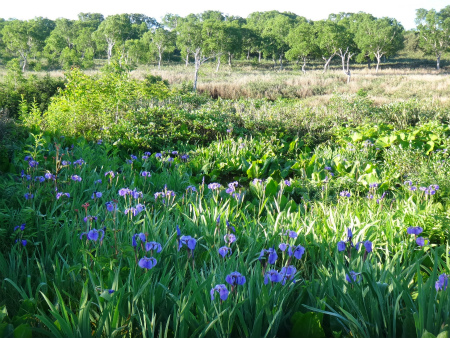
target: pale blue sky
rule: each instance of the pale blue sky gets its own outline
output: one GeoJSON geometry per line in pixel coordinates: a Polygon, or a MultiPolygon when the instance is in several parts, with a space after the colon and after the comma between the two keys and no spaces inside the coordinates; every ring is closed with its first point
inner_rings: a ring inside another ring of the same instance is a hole
{"type": "Polygon", "coordinates": [[[212,1],[200,0],[152,0],[140,1],[130,0],[126,1],[108,0],[74,0],[70,1],[58,0],[1,0],[0,17],[6,18],[15,18],[24,20],[39,16],[55,19],[61,17],[72,19],[76,19],[79,12],[98,12],[104,15],[127,13],[141,13],[156,18],[159,22],[161,17],[168,13],[172,13],[184,16],[190,13],[200,13],[206,10],[218,10],[227,14],[245,17],[250,13],[256,11],[266,11],[270,10],[289,11],[313,20],[326,19],[330,13],[363,11],[378,17],[388,16],[395,18],[402,23],[406,30],[414,27],[415,9],[422,8],[430,9],[434,8],[438,10],[450,4],[450,0],[378,0],[374,1],[364,0],[352,1],[340,0],[312,0],[308,1],[300,0],[271,1],[263,0],[259,1],[239,0],[212,1]]]}

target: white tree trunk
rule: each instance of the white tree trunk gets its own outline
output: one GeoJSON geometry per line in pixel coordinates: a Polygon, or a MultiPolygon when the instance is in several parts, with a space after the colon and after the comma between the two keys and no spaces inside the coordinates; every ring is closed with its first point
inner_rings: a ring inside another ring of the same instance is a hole
{"type": "Polygon", "coordinates": [[[438,54],[437,57],[437,70],[440,70],[440,62],[441,54],[438,54]]]}
{"type": "Polygon", "coordinates": [[[219,55],[217,58],[218,60],[216,68],[216,72],[218,72],[220,67],[221,60],[221,56],[219,55]]]}
{"type": "Polygon", "coordinates": [[[194,58],[195,68],[194,76],[193,91],[196,92],[197,88],[197,86],[198,74],[201,63],[200,56],[201,58],[201,52],[200,48],[197,48],[194,54],[194,58]]]}
{"type": "Polygon", "coordinates": [[[260,64],[261,60],[261,51],[258,51],[258,61],[260,64]]]}
{"type": "Polygon", "coordinates": [[[322,58],[326,61],[324,67],[323,73],[325,73],[328,68],[331,61],[336,54],[337,53],[335,53],[331,55],[328,59],[322,56],[322,58]]]}
{"type": "Polygon", "coordinates": [[[305,75],[306,73],[306,69],[305,71],[306,63],[306,57],[303,57],[303,60],[302,71],[305,75]]]}
{"type": "Polygon", "coordinates": [[[383,55],[376,55],[377,62],[376,69],[376,73],[378,73],[379,67],[381,60],[381,56],[383,55]]]}
{"type": "Polygon", "coordinates": [[[283,53],[280,53],[279,64],[280,62],[280,70],[284,69],[283,68],[283,53]]]}
{"type": "Polygon", "coordinates": [[[228,53],[228,64],[231,68],[232,64],[231,63],[232,58],[232,54],[230,53],[228,53]]]}

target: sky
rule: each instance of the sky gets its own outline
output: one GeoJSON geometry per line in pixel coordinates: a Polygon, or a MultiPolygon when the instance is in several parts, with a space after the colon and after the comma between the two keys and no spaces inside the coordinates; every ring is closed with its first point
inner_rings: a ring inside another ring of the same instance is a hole
{"type": "Polygon", "coordinates": [[[289,11],[315,21],[327,18],[330,13],[349,12],[355,13],[361,11],[372,14],[376,17],[388,16],[397,19],[408,30],[414,28],[415,10],[421,8],[439,10],[450,4],[449,0],[378,0],[374,1],[362,0],[355,1],[341,0],[296,0],[274,1],[262,0],[258,1],[242,0],[209,1],[203,0],[143,0],[139,1],[133,0],[122,1],[112,0],[74,0],[70,1],[54,0],[0,0],[1,4],[0,11],[0,18],[14,18],[22,20],[27,20],[39,16],[46,17],[53,20],[59,17],[70,19],[76,19],[79,12],[102,13],[105,17],[112,14],[133,13],[141,13],[154,18],[160,21],[165,14],[170,13],[185,16],[191,13],[200,13],[206,10],[218,10],[226,14],[247,17],[251,12],[277,10],[281,12],[289,11]]]}

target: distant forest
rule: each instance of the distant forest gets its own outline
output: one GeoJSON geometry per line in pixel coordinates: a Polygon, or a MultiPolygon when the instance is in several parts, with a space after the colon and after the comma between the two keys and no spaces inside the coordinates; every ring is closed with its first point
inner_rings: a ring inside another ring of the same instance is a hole
{"type": "Polygon", "coordinates": [[[157,63],[160,68],[166,60],[188,64],[194,62],[197,68],[207,60],[214,61],[218,71],[223,61],[231,65],[234,59],[272,60],[274,67],[283,68],[283,62],[287,60],[299,63],[304,71],[309,60],[321,60],[325,72],[334,57],[341,58],[343,71],[348,73],[350,62],[367,63],[376,62],[376,70],[383,58],[393,56],[405,47],[412,51],[420,51],[435,58],[438,71],[442,54],[450,50],[450,5],[439,11],[420,9],[416,11],[416,28],[406,32],[403,27],[396,19],[387,17],[378,18],[364,12],[331,14],[327,20],[312,21],[290,12],[269,11],[252,13],[246,18],[225,15],[217,11],[206,11],[200,14],[191,14],[185,17],[168,14],[159,22],[154,18],[141,14],[122,14],[105,17],[98,13],[79,13],[77,21],[61,18],[55,20],[39,17],[26,21],[0,19],[0,64],[25,70],[48,70],[78,68],[87,69],[94,67],[94,59],[114,59],[122,65],[135,66],[140,64],[157,63]]]}

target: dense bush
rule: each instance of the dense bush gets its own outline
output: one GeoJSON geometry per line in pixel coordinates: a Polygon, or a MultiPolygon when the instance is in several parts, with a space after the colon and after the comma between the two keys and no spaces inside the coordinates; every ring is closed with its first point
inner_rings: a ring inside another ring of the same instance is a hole
{"type": "Polygon", "coordinates": [[[50,99],[57,94],[59,88],[64,88],[65,80],[61,78],[56,78],[52,77],[48,74],[43,76],[30,75],[24,78],[20,71],[16,70],[14,71],[9,71],[6,77],[6,81],[0,82],[0,111],[12,117],[17,117],[20,111],[20,103],[24,100],[30,104],[35,101],[40,111],[45,111],[50,103],[50,99]]]}

